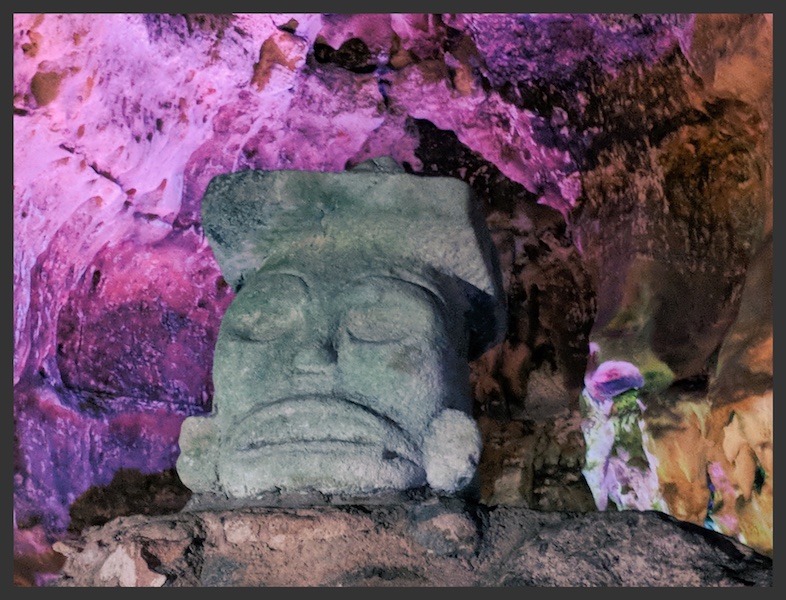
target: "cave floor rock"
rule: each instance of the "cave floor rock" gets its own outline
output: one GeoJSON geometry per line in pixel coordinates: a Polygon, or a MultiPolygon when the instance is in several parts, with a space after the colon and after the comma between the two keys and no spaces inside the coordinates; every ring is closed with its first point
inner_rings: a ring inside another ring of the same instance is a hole
{"type": "Polygon", "coordinates": [[[699,587],[772,586],[772,560],[733,539],[654,511],[572,513],[542,512],[520,507],[470,505],[454,500],[433,498],[397,504],[346,504],[342,505],[191,509],[168,515],[119,517],[102,526],[86,529],[78,538],[54,544],[67,558],[59,579],[51,587],[315,587],[473,587],[534,586],[545,587],[699,587]]]}

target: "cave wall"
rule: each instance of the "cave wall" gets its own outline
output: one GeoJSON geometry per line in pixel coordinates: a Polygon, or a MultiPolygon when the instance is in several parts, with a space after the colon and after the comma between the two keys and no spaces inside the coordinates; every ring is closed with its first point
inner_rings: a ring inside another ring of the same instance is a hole
{"type": "Polygon", "coordinates": [[[207,183],[217,174],[246,169],[302,169],[338,172],[375,156],[390,155],[410,173],[456,176],[473,186],[500,254],[510,320],[506,341],[472,364],[475,411],[485,439],[480,468],[483,502],[551,510],[595,510],[580,471],[585,451],[577,409],[592,341],[603,359],[631,360],[645,374],[645,411],[662,490],[673,516],[703,525],[711,501],[718,515],[713,526],[767,553],[772,550],[772,15],[278,14],[14,14],[14,515],[16,527],[46,544],[63,535],[89,489],[109,485],[124,468],[155,476],[173,468],[181,420],[210,411],[212,352],[221,317],[233,297],[203,236],[198,208],[207,183]]]}

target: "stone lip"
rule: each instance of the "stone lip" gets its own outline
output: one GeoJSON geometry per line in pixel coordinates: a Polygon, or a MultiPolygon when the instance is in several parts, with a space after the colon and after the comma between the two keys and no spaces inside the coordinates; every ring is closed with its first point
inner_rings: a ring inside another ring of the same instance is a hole
{"type": "Polygon", "coordinates": [[[328,446],[333,443],[354,444],[361,446],[379,446],[398,455],[416,465],[422,463],[419,450],[402,427],[369,407],[351,400],[327,395],[307,395],[288,398],[264,405],[244,417],[231,432],[229,444],[237,452],[263,452],[276,453],[294,449],[303,450],[313,445],[328,446]],[[326,421],[322,416],[327,412],[332,416],[326,421]]]}
{"type": "Polygon", "coordinates": [[[78,539],[57,543],[55,549],[68,557],[59,578],[50,587],[257,587],[361,587],[378,586],[473,587],[528,586],[551,587],[691,587],[772,586],[772,560],[733,539],[654,511],[599,512],[579,514],[535,511],[521,507],[490,507],[425,494],[395,501],[312,506],[185,510],[171,515],[120,517],[101,527],[90,528],[78,539]]]}

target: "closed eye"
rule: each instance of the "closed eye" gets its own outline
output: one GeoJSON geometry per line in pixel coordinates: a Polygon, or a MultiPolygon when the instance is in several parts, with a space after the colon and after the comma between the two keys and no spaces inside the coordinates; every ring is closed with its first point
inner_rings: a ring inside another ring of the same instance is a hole
{"type": "Polygon", "coordinates": [[[347,316],[345,320],[345,328],[351,340],[358,342],[384,344],[398,342],[408,338],[417,332],[415,324],[409,321],[398,319],[390,319],[391,315],[375,309],[353,309],[347,316]]]}
{"type": "Polygon", "coordinates": [[[243,341],[264,342],[273,341],[301,328],[304,322],[304,308],[309,299],[308,287],[303,279],[297,276],[280,273],[262,274],[250,277],[229,308],[222,321],[222,331],[243,341]]]}
{"type": "Polygon", "coordinates": [[[358,342],[387,344],[405,341],[416,341],[430,338],[440,316],[435,300],[426,289],[403,280],[386,277],[367,277],[346,295],[350,308],[343,316],[342,325],[351,340],[358,342]]]}
{"type": "Polygon", "coordinates": [[[303,319],[302,312],[294,308],[290,308],[286,310],[271,310],[267,312],[257,311],[240,315],[229,324],[229,331],[238,338],[245,341],[262,342],[273,341],[299,328],[303,319]]]}

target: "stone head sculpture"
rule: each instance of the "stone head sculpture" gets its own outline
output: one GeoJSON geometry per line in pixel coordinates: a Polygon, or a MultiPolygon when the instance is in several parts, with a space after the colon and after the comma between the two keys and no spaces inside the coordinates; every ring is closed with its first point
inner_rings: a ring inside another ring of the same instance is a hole
{"type": "Polygon", "coordinates": [[[212,415],[188,417],[182,425],[177,469],[182,481],[196,494],[218,494],[233,499],[253,499],[266,493],[317,491],[329,494],[361,495],[426,486],[443,493],[459,492],[472,481],[480,451],[480,437],[470,409],[468,360],[501,339],[505,317],[498,268],[488,232],[467,184],[453,178],[427,178],[403,173],[387,159],[377,159],[344,173],[292,171],[245,171],[213,178],[202,202],[203,227],[224,276],[237,292],[221,323],[212,367],[215,391],[212,415]]]}

